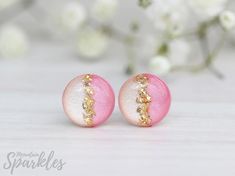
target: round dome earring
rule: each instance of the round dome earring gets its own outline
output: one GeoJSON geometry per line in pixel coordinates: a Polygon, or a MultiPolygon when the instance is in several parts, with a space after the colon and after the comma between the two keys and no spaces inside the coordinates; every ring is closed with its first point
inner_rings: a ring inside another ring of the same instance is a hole
{"type": "Polygon", "coordinates": [[[149,74],[143,73],[145,74],[139,74],[127,80],[122,86],[119,93],[119,107],[122,113],[127,120],[132,124],[143,127],[149,127],[157,123],[163,119],[167,113],[170,107],[171,99],[170,92],[166,84],[160,79],[156,75],[149,74]]]}
{"type": "Polygon", "coordinates": [[[63,107],[65,112],[72,122],[80,126],[85,127],[93,127],[102,124],[106,120],[107,120],[113,111],[115,103],[115,99],[114,95],[113,90],[109,83],[99,76],[94,74],[85,74],[77,77],[70,81],[66,87],[64,91],[62,100],[63,102],[63,107]]]}

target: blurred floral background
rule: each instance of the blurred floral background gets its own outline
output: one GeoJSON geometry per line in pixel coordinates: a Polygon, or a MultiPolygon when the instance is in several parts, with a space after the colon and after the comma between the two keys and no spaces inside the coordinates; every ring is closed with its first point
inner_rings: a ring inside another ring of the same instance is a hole
{"type": "Polygon", "coordinates": [[[218,78],[223,78],[223,72],[222,68],[216,68],[213,63],[222,49],[226,47],[234,47],[235,34],[234,29],[235,25],[234,2],[231,0],[136,0],[129,1],[113,0],[95,0],[91,1],[87,0],[53,0],[49,1],[43,0],[0,0],[0,59],[23,59],[31,53],[37,42],[45,41],[51,43],[60,43],[62,46],[70,48],[71,55],[76,55],[78,60],[91,64],[119,52],[125,53],[125,66],[122,71],[127,74],[136,73],[138,67],[144,67],[145,70],[159,75],[165,75],[171,72],[182,71],[187,73],[194,72],[198,72],[207,69],[218,78]],[[112,53],[108,52],[111,48],[118,51],[112,53]],[[116,48],[117,43],[123,47],[116,48]]]}

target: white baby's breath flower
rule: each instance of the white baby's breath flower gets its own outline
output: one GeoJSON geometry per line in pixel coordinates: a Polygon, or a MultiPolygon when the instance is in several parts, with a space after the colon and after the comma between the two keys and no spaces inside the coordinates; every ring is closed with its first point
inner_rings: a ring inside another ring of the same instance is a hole
{"type": "Polygon", "coordinates": [[[95,19],[99,21],[104,22],[108,21],[113,18],[113,17],[116,13],[118,5],[118,1],[116,0],[96,0],[94,3],[93,7],[92,8],[92,14],[95,19]]]}
{"type": "Polygon", "coordinates": [[[151,72],[158,75],[164,75],[168,73],[169,73],[170,69],[171,69],[171,65],[167,57],[165,56],[163,56],[159,55],[154,57],[150,60],[149,64],[149,68],[150,72],[151,72]]]}
{"type": "Polygon", "coordinates": [[[85,28],[79,32],[78,38],[76,46],[77,50],[80,55],[89,59],[94,59],[100,56],[105,52],[107,48],[109,43],[109,39],[103,32],[99,31],[89,28],[85,28]]]}
{"type": "Polygon", "coordinates": [[[222,26],[225,30],[232,30],[230,29],[234,28],[235,24],[235,14],[233,12],[229,11],[225,11],[221,13],[219,17],[220,21],[220,22],[222,26]]]}
{"type": "Polygon", "coordinates": [[[187,12],[188,14],[187,8],[181,4],[184,4],[184,0],[163,0],[165,1],[159,0],[154,0],[151,5],[146,10],[146,14],[149,18],[154,24],[157,29],[162,31],[166,31],[171,34],[174,35],[178,35],[183,31],[184,27],[186,24],[188,17],[187,12]]]}
{"type": "Polygon", "coordinates": [[[0,10],[8,7],[12,5],[18,1],[20,0],[0,0],[0,10]]]}
{"type": "Polygon", "coordinates": [[[202,18],[205,19],[209,17],[213,17],[219,14],[224,8],[227,1],[228,0],[188,0],[189,5],[194,11],[194,12],[202,18]]]}
{"type": "Polygon", "coordinates": [[[0,31],[0,55],[4,57],[19,57],[25,54],[28,49],[28,42],[26,34],[18,27],[13,25],[9,25],[2,27],[2,29],[0,31]]]}
{"type": "Polygon", "coordinates": [[[80,3],[78,2],[70,2],[65,5],[65,6],[62,10],[60,17],[59,22],[62,28],[67,31],[73,31],[75,30],[81,25],[85,22],[87,15],[85,7],[80,3]]]}

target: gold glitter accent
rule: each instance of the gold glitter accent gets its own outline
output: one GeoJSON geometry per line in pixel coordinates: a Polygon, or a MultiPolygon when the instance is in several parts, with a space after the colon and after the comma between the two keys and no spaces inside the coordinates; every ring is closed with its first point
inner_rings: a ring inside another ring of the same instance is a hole
{"type": "Polygon", "coordinates": [[[85,122],[87,126],[93,126],[93,116],[96,114],[93,108],[94,106],[95,101],[92,96],[93,96],[94,92],[93,88],[91,86],[92,76],[89,74],[88,74],[84,76],[82,80],[83,83],[85,96],[83,102],[82,106],[84,111],[83,116],[85,122]]]}
{"type": "Polygon", "coordinates": [[[139,87],[138,92],[138,97],[136,98],[136,102],[140,105],[137,108],[137,112],[138,112],[140,117],[139,120],[138,124],[141,126],[142,126],[146,127],[151,125],[151,119],[148,113],[148,108],[151,101],[151,97],[147,92],[147,90],[148,78],[142,74],[136,76],[135,81],[137,82],[139,87]]]}

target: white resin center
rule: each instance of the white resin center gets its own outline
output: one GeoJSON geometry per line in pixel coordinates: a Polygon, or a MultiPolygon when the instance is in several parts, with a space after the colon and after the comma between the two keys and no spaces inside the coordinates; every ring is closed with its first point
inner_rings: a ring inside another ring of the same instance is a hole
{"type": "Polygon", "coordinates": [[[134,83],[136,82],[132,83],[131,82],[131,86],[125,86],[122,91],[122,97],[126,97],[121,99],[122,109],[127,118],[132,122],[132,123],[137,124],[139,120],[139,115],[137,111],[138,104],[136,103],[136,99],[138,95],[138,83],[134,83]]]}
{"type": "Polygon", "coordinates": [[[72,87],[70,87],[70,92],[69,90],[66,96],[66,106],[67,112],[70,116],[73,121],[78,124],[86,126],[85,125],[87,124],[84,122],[83,115],[84,111],[82,107],[82,104],[84,100],[84,93],[83,86],[82,82],[77,82],[77,84],[72,87]]]}

